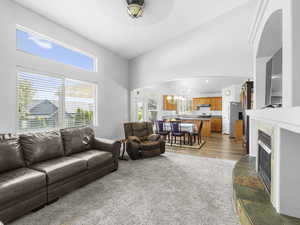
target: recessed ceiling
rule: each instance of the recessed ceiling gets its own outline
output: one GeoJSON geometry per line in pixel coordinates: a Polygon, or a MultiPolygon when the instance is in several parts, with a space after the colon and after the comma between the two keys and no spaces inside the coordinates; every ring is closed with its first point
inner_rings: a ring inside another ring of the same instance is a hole
{"type": "Polygon", "coordinates": [[[84,36],[89,39],[98,43],[126,58],[133,58],[151,50],[176,37],[198,27],[202,24],[223,14],[249,1],[250,0],[165,0],[145,0],[145,12],[143,17],[135,20],[129,17],[126,10],[126,0],[27,0],[13,0],[16,2],[84,36]]]}
{"type": "Polygon", "coordinates": [[[247,78],[229,77],[214,77],[216,78],[206,77],[208,78],[202,77],[204,78],[196,78],[188,79],[176,80],[165,82],[160,83],[144,89],[145,91],[159,93],[161,94],[174,95],[195,96],[205,94],[210,94],[221,93],[223,89],[233,85],[240,85],[247,80],[247,78]]]}

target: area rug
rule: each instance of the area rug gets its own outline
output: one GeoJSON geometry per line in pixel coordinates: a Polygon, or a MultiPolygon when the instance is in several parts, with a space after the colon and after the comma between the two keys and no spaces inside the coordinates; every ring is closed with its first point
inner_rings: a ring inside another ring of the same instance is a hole
{"type": "Polygon", "coordinates": [[[235,162],[231,161],[198,157],[173,153],[167,153],[159,157],[135,161],[121,161],[119,170],[67,195],[56,202],[34,213],[28,215],[16,221],[11,225],[239,225],[238,220],[234,212],[232,204],[232,170],[235,162]]]}
{"type": "Polygon", "coordinates": [[[206,143],[203,139],[200,144],[196,143],[192,145],[187,144],[183,145],[185,144],[180,145],[179,143],[174,144],[174,142],[171,146],[171,144],[167,142],[166,144],[166,148],[168,149],[172,149],[173,148],[177,150],[177,149],[180,150],[191,149],[191,150],[195,149],[193,150],[198,150],[202,148],[205,144],[206,143]]]}

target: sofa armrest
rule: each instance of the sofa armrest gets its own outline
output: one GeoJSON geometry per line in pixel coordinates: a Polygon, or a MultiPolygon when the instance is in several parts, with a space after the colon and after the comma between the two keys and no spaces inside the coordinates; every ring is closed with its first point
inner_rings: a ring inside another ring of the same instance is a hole
{"type": "Polygon", "coordinates": [[[120,155],[121,142],[119,141],[112,140],[100,138],[95,138],[93,143],[93,147],[94,149],[103,151],[110,152],[112,153],[114,158],[118,158],[120,155]]]}

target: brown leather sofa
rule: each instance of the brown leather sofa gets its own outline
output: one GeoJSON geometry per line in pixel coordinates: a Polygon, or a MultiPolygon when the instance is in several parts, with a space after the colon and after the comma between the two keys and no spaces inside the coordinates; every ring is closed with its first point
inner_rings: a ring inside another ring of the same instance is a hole
{"type": "Polygon", "coordinates": [[[86,127],[84,128],[64,129],[59,132],[53,132],[30,134],[23,134],[18,137],[0,138],[0,221],[9,222],[31,211],[39,208],[56,200],[65,194],[109,173],[118,169],[118,159],[120,152],[121,143],[104,139],[95,138],[94,131],[90,128],[86,127]]]}
{"type": "Polygon", "coordinates": [[[157,156],[161,154],[165,153],[165,139],[158,134],[153,134],[153,124],[150,122],[135,122],[133,123],[125,123],[124,126],[126,141],[126,150],[131,159],[135,160],[137,159],[150,157],[157,156]]]}

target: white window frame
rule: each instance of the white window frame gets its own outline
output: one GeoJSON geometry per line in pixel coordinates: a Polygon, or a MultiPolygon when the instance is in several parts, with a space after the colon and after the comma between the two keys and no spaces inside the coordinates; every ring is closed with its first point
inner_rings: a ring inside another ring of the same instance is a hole
{"type": "MultiPolygon", "coordinates": [[[[19,30],[23,31],[32,35],[38,38],[40,38],[47,41],[52,42],[65,48],[77,52],[93,59],[93,69],[92,71],[86,70],[80,67],[74,65],[66,64],[62,62],[46,58],[45,59],[53,61],[66,65],[70,66],[89,72],[98,72],[98,58],[95,56],[89,53],[65,43],[62,42],[43,34],[37,32],[33,30],[18,24],[16,26],[16,31],[19,30]]],[[[23,51],[24,50],[18,49],[16,47],[16,50],[21,52],[35,56],[31,53],[23,51]]],[[[41,57],[39,56],[37,56],[37,57],[41,57]]]]}
{"type": "Polygon", "coordinates": [[[93,127],[97,127],[98,125],[98,86],[99,86],[98,82],[81,80],[79,79],[69,78],[68,76],[51,73],[37,70],[23,67],[21,66],[17,66],[16,73],[16,109],[15,113],[16,123],[16,129],[17,133],[23,133],[27,131],[23,131],[19,130],[19,92],[18,94],[19,78],[18,80],[19,73],[27,73],[41,75],[58,78],[62,79],[63,83],[62,91],[61,94],[60,99],[61,97],[60,105],[60,109],[58,125],[56,128],[48,128],[42,129],[30,130],[30,132],[38,132],[55,130],[59,129],[66,128],[64,123],[65,119],[65,81],[68,80],[72,80],[82,82],[82,83],[93,84],[95,85],[95,100],[93,118],[93,127]]]}

